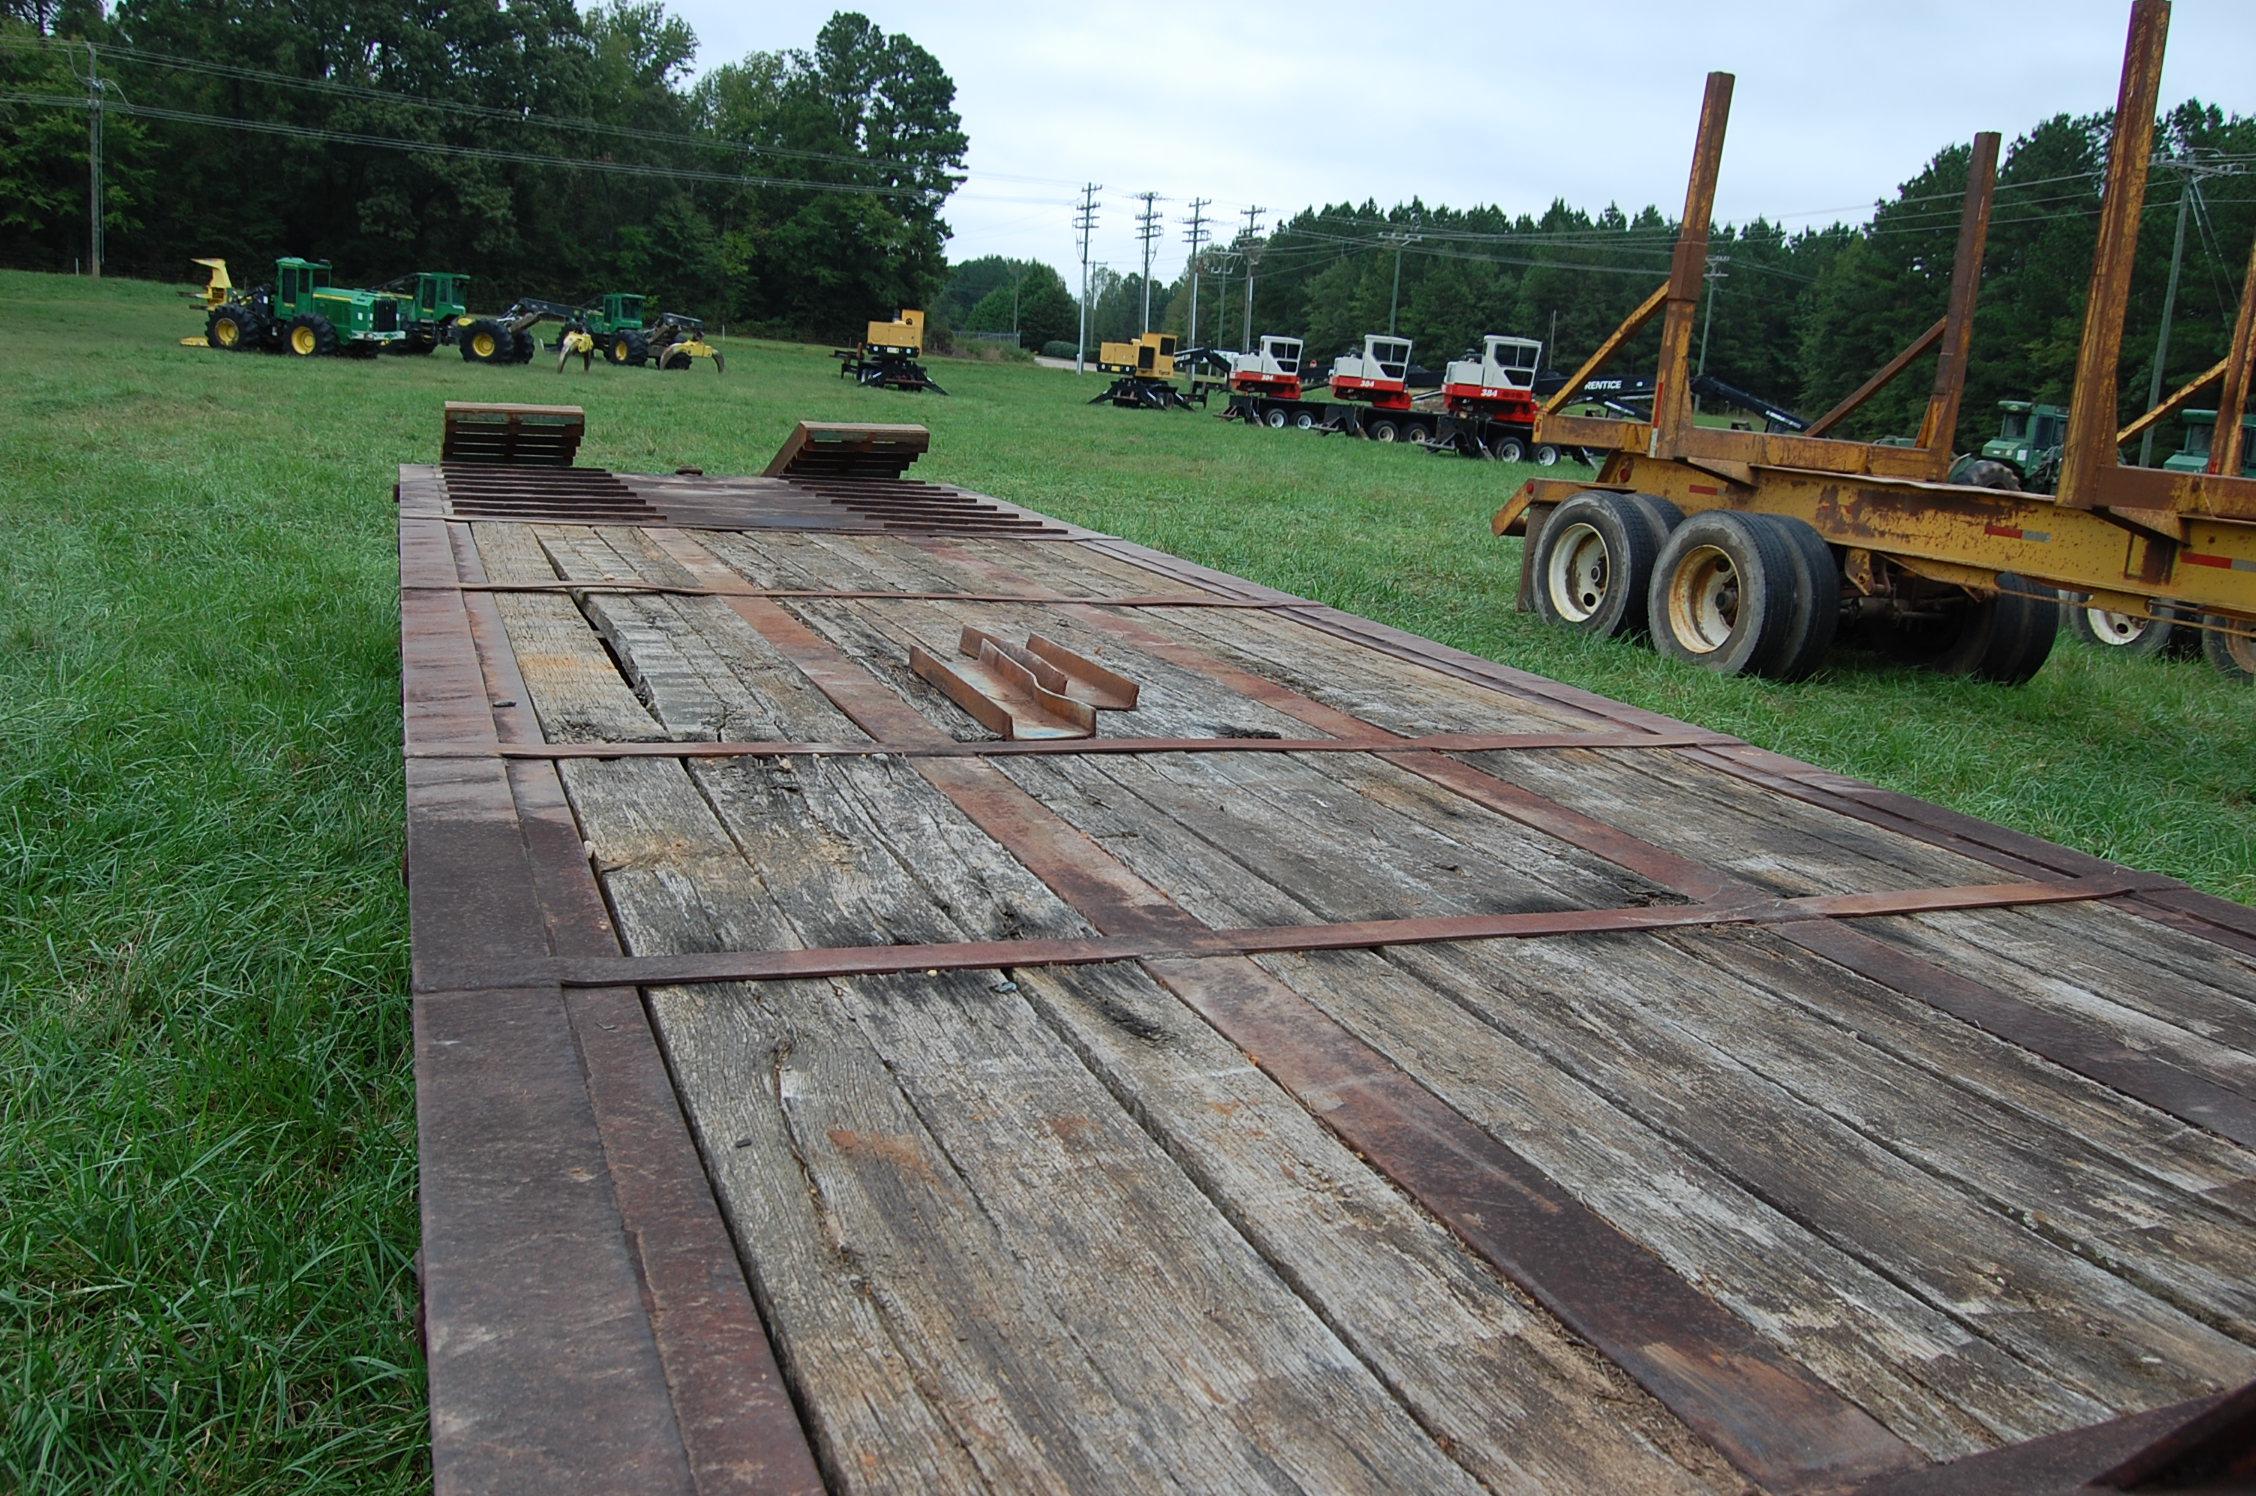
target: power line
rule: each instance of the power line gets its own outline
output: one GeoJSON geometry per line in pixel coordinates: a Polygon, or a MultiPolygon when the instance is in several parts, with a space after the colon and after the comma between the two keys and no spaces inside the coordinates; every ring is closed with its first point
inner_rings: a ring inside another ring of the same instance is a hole
{"type": "MultiPolygon", "coordinates": [[[[740,186],[755,186],[876,196],[914,196],[916,189],[867,184],[775,177],[566,156],[489,147],[456,145],[238,117],[234,118],[120,102],[106,102],[104,109],[133,116],[257,133],[427,154],[740,186]]],[[[85,101],[58,95],[0,91],[0,102],[76,109],[88,107],[85,101]]]]}
{"type": "MultiPolygon", "coordinates": [[[[449,100],[336,79],[308,78],[274,71],[111,44],[73,43],[118,59],[207,76],[262,83],[349,98],[403,104],[440,113],[750,155],[855,165],[919,169],[921,164],[898,159],[762,145],[718,135],[655,129],[449,100]]],[[[0,47],[52,50],[61,44],[50,38],[0,36],[0,47]]],[[[1011,178],[1007,174],[987,173],[994,180],[1054,181],[1046,178],[1011,178]]]]}

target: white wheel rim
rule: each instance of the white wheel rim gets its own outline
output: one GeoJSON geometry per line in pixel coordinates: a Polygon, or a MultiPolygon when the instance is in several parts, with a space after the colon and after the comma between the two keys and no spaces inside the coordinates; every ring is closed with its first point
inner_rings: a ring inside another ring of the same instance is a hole
{"type": "Polygon", "coordinates": [[[1512,439],[1507,439],[1497,445],[1496,454],[1499,460],[1516,462],[1522,460],[1524,453],[1519,443],[1512,439]]]}
{"type": "Polygon", "coordinates": [[[1548,467],[1557,464],[1559,454],[1554,446],[1542,445],[1537,448],[1535,458],[1536,463],[1540,466],[1548,467]]]}
{"type": "Polygon", "coordinates": [[[1382,425],[1375,428],[1372,434],[1374,440],[1384,443],[1393,443],[1397,437],[1397,433],[1391,425],[1382,425]]]}
{"type": "Polygon", "coordinates": [[[1673,637],[1691,653],[1703,655],[1716,651],[1729,642],[1738,620],[1740,580],[1730,557],[1716,546],[1697,546],[1685,553],[1671,576],[1668,591],[1668,616],[1673,637]]]}
{"type": "Polygon", "coordinates": [[[2121,647],[2135,644],[2145,635],[2154,622],[2148,618],[2096,608],[2086,608],[2085,615],[2092,634],[2100,644],[2121,647]]]}
{"type": "Polygon", "coordinates": [[[1304,411],[1296,416],[1294,423],[1299,429],[1304,430],[1312,428],[1315,423],[1313,416],[1304,411]]]}
{"type": "Polygon", "coordinates": [[[1274,411],[1267,417],[1267,424],[1273,429],[1281,429],[1286,425],[1287,419],[1283,411],[1274,411]]]}
{"type": "Polygon", "coordinates": [[[1611,577],[1611,557],[1604,537],[1590,524],[1578,521],[1570,524],[1551,548],[1545,579],[1546,591],[1554,609],[1563,620],[1573,623],[1585,622],[1603,607],[1611,577]]]}

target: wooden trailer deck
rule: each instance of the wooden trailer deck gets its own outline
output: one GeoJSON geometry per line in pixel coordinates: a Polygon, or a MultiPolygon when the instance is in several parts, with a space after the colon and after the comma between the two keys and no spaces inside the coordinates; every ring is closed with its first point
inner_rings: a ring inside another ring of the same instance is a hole
{"type": "Polygon", "coordinates": [[[893,427],[891,460],[799,461],[749,480],[473,464],[403,468],[399,493],[427,1345],[439,1489],[661,1490],[2054,1490],[2249,1413],[2225,1394],[2256,1376],[2256,912],[979,496],[894,478],[922,438],[893,427]],[[963,667],[967,626],[1017,644],[1037,634],[1135,683],[1136,706],[1096,711],[1096,736],[1002,741],[910,667],[911,647],[963,667]]]}

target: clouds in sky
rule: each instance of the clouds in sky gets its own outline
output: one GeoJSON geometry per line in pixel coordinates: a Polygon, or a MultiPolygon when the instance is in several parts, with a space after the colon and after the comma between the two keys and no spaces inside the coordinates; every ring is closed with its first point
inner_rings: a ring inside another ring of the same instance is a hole
{"type": "MultiPolygon", "coordinates": [[[[1470,11],[1312,0],[1299,6],[1100,7],[865,0],[856,8],[931,50],[956,80],[972,178],[947,206],[953,260],[993,253],[1038,257],[1064,269],[1078,260],[1070,206],[1084,180],[1104,184],[1091,257],[1125,269],[1136,257],[1130,192],[1159,191],[1172,223],[1199,196],[1232,222],[1250,204],[1285,212],[1328,202],[1491,204],[1538,213],[1556,196],[1593,210],[1609,202],[1678,212],[1705,72],[1720,68],[1738,75],[1718,206],[1722,218],[1785,217],[1790,228],[1841,218],[1854,221],[1944,146],[1986,128],[2014,135],[2053,113],[2089,113],[2113,106],[2129,0],[1701,0],[1614,0],[1613,5],[1476,7],[1470,11]]],[[[2162,96],[2169,105],[2192,95],[2242,114],[2256,111],[2256,0],[2177,0],[2162,96]]],[[[806,46],[836,6],[824,0],[776,0],[754,7],[713,0],[668,0],[697,31],[706,67],[755,51],[806,46]]],[[[1154,267],[1174,274],[1186,249],[1174,226],[1154,267]]]]}

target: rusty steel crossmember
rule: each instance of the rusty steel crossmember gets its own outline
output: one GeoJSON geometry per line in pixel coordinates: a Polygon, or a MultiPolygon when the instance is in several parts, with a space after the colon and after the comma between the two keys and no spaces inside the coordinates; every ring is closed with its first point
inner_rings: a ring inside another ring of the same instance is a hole
{"type": "Polygon", "coordinates": [[[450,464],[498,464],[568,468],[572,465],[585,428],[585,410],[576,406],[547,406],[448,401],[445,405],[441,461],[450,464]]]}
{"type": "MultiPolygon", "coordinates": [[[[1124,936],[1069,937],[567,958],[514,963],[508,970],[563,989],[694,985],[894,974],[906,972],[1100,964],[1113,961],[1236,957],[1740,925],[1778,925],[2041,905],[2111,898],[2166,885],[2167,880],[2120,874],[2066,880],[1935,887],[1856,894],[1816,895],[1465,915],[1403,917],[1297,925],[1214,928],[1190,919],[1124,936]]],[[[479,971],[488,984],[504,982],[506,973],[479,971]]]]}
{"type": "Polygon", "coordinates": [[[1669,734],[1637,730],[1506,733],[1447,733],[1410,737],[1371,734],[1323,738],[1231,737],[1182,738],[1096,737],[853,742],[673,740],[576,741],[568,743],[503,743],[490,747],[410,747],[409,758],[484,757],[547,759],[790,757],[1003,757],[1059,755],[1133,755],[1187,753],[1388,754],[1503,752],[1584,749],[1650,750],[1733,746],[1741,741],[1726,734],[1694,729],[1669,734]]]}

